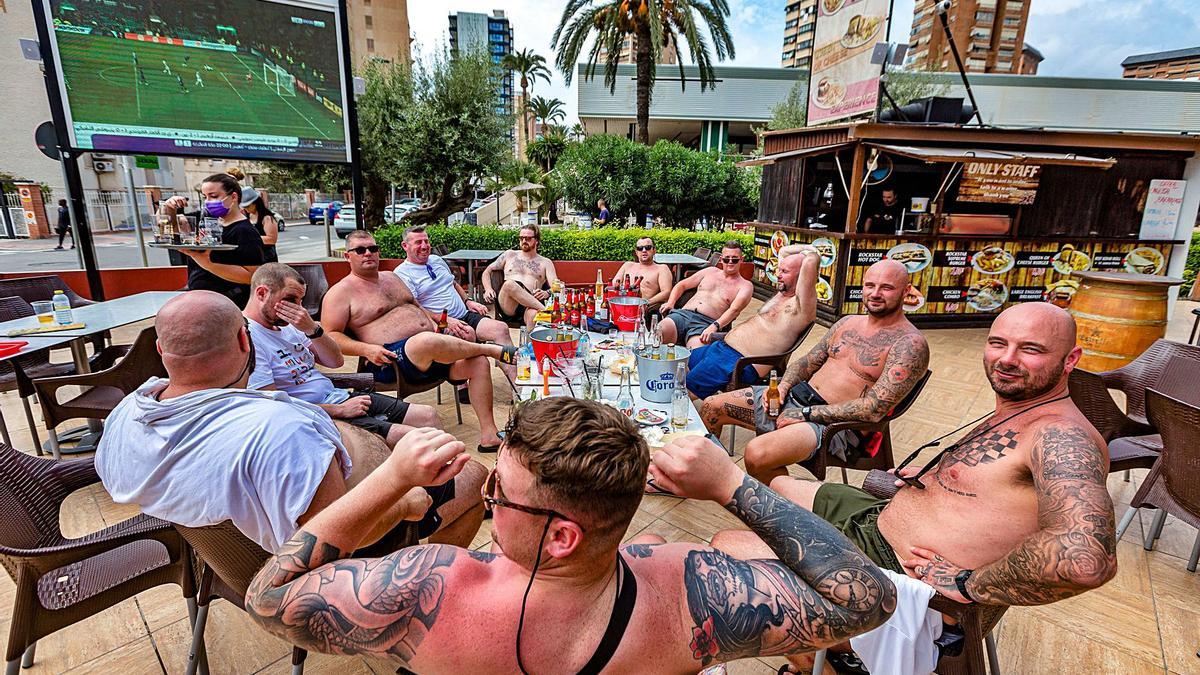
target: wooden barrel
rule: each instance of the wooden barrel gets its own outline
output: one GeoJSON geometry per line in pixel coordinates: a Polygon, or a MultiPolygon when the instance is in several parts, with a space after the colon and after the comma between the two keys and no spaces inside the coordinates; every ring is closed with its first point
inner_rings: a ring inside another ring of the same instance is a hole
{"type": "Polygon", "coordinates": [[[1068,311],[1076,318],[1078,329],[1078,344],[1084,351],[1078,367],[1096,373],[1121,367],[1140,355],[1156,340],[1166,336],[1168,288],[1183,283],[1182,279],[1154,275],[1092,271],[1072,273],[1082,281],[1068,311]]]}

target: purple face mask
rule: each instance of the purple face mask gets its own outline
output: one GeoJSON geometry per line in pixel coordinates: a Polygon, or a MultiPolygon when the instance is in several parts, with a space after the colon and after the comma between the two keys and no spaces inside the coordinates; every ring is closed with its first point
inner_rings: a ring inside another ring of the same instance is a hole
{"type": "Polygon", "coordinates": [[[223,198],[222,200],[206,200],[204,204],[205,211],[210,217],[221,218],[228,214],[230,211],[229,207],[225,206],[223,198]]]}

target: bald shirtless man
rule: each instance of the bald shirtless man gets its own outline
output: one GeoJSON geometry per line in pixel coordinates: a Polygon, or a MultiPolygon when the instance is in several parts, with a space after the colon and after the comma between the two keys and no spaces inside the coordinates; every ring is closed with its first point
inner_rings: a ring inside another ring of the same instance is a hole
{"type": "Polygon", "coordinates": [[[660,325],[664,343],[683,344],[692,349],[712,341],[712,335],[719,330],[726,330],[753,298],[753,284],[741,276],[740,267],[744,257],[741,245],[732,239],[723,246],[719,264],[702,270],[676,284],[659,310],[664,318],[660,325]],[[696,293],[682,309],[673,309],[683,293],[696,288],[696,293]]]}
{"type": "Polygon", "coordinates": [[[394,382],[396,368],[407,383],[417,385],[446,380],[454,384],[467,383],[471,403],[480,424],[479,452],[495,452],[499,446],[498,430],[494,419],[491,369],[486,356],[508,365],[515,362],[515,347],[468,342],[453,336],[436,333],[435,319],[418,305],[414,296],[396,274],[379,274],[379,250],[372,234],[357,230],[347,235],[345,255],[352,273],[331,287],[322,300],[321,324],[338,345],[343,354],[362,357],[369,361],[376,381],[394,382]]]}
{"type": "MultiPolygon", "coordinates": [[[[743,357],[782,353],[791,348],[802,333],[816,320],[816,286],[821,255],[810,245],[792,245],[779,250],[778,293],[764,304],[756,316],[735,327],[723,339],[693,350],[689,363],[687,386],[693,397],[704,399],[723,390],[732,379],[737,360],[743,357]]],[[[752,384],[768,373],[749,365],[741,380],[752,384]]]]}
{"type": "MultiPolygon", "coordinates": [[[[926,372],[929,354],[927,342],[902,313],[902,300],[910,288],[907,270],[900,262],[884,259],[868,268],[863,281],[863,302],[868,314],[840,319],[808,354],[792,361],[778,384],[785,408],[776,420],[767,419],[762,401],[763,388],[749,388],[710,397],[703,404],[700,417],[714,434],[730,423],[761,432],[745,446],[746,471],[763,482],[787,474],[787,465],[808,459],[820,445],[827,424],[849,421],[878,422],[911,391],[926,372]]],[[[855,431],[842,431],[830,441],[830,451],[850,462],[863,450],[864,439],[855,431]]]]}
{"type": "Polygon", "coordinates": [[[895,610],[895,586],[834,528],[744,474],[717,445],[693,436],[655,452],[652,459],[634,423],[614,409],[592,401],[557,397],[532,402],[517,410],[482,497],[493,509],[493,536],[498,552],[471,551],[450,546],[415,546],[378,559],[343,560],[376,521],[381,510],[414,482],[433,482],[452,475],[462,457],[463,445],[446,436],[442,446],[388,458],[388,464],[347,496],[309,522],[257,575],[247,592],[246,607],[252,619],[272,633],[312,651],[376,656],[418,673],[695,673],[710,664],[751,657],[809,652],[878,626],[895,610]],[[768,542],[774,560],[739,560],[702,545],[643,540],[621,544],[640,503],[647,470],[676,493],[720,504],[768,542]]]}
{"type": "MultiPolygon", "coordinates": [[[[383,464],[391,449],[378,437],[349,425],[336,425],[322,409],[280,392],[245,389],[257,359],[247,320],[230,299],[209,291],[191,291],[167,302],[156,316],[157,344],[169,379],[152,378],[123,400],[110,415],[96,457],[97,472],[115,502],[139,505],[144,513],[186,526],[201,527],[231,520],[240,531],[267,551],[274,552],[302,525],[383,464]]],[[[468,546],[482,522],[483,511],[474,496],[484,480],[486,469],[473,462],[452,481],[426,490],[407,491],[381,510],[378,522],[363,538],[363,543],[375,543],[403,519],[417,520],[420,537],[433,536],[433,541],[468,546]]],[[[409,432],[422,439],[437,430],[420,429],[409,432]]]]}
{"type": "Polygon", "coordinates": [[[483,274],[484,302],[489,303],[495,301],[500,319],[523,320],[528,327],[533,328],[537,313],[546,308],[544,302],[550,297],[550,293],[542,288],[558,278],[552,261],[538,253],[540,242],[540,228],[536,225],[526,225],[519,232],[519,250],[507,251],[489,265],[483,274]],[[504,279],[500,289],[493,289],[489,272],[503,269],[504,279]]]}
{"type": "MultiPolygon", "coordinates": [[[[1003,311],[992,324],[984,351],[983,366],[995,395],[995,411],[955,443],[942,450],[922,468],[900,469],[899,490],[891,500],[879,500],[854,487],[777,477],[770,485],[779,493],[838,526],[881,567],[921,579],[952,600],[997,605],[1040,605],[1055,602],[1103,585],[1117,572],[1113,506],[1106,487],[1108,457],[1105,441],[1070,400],[1067,377],[1080,358],[1074,319],[1065,311],[1047,303],[1025,303],[1003,311]]],[[[726,531],[713,536],[713,546],[738,556],[755,556],[768,548],[750,532],[726,531]]]]}
{"type": "Polygon", "coordinates": [[[641,278],[640,292],[642,298],[647,302],[646,311],[656,311],[668,298],[672,289],[672,275],[669,266],[653,262],[657,247],[651,237],[645,237],[637,240],[635,247],[635,261],[623,263],[615,278],[620,279],[627,275],[632,279],[641,278]]]}

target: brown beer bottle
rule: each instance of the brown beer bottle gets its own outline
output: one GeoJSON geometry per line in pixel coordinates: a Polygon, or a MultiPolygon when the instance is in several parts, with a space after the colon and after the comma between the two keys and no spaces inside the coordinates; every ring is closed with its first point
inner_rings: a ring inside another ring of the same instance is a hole
{"type": "Polygon", "coordinates": [[[764,397],[764,404],[768,418],[773,419],[778,418],[781,408],[781,398],[778,385],[778,376],[776,370],[771,370],[769,378],[769,384],[764,397]]]}
{"type": "Polygon", "coordinates": [[[444,309],[440,316],[437,322],[437,332],[443,334],[447,333],[448,325],[448,313],[446,309],[444,309]]]}

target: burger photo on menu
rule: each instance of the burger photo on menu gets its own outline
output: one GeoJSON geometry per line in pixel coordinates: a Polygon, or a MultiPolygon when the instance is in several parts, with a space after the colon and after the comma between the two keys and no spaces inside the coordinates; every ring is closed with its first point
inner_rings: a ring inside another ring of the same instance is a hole
{"type": "Polygon", "coordinates": [[[1066,243],[1056,255],[1052,257],[1051,262],[1054,269],[1061,274],[1068,275],[1076,271],[1086,271],[1091,268],[1092,262],[1089,256],[1083,252],[1078,250],[1072,245],[1066,243]]]}
{"type": "Polygon", "coordinates": [[[981,279],[967,289],[967,304],[978,311],[993,311],[999,308],[1007,301],[1009,292],[1008,287],[998,279],[981,279]]]}

